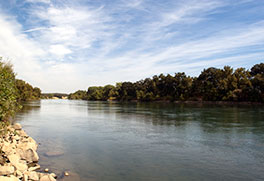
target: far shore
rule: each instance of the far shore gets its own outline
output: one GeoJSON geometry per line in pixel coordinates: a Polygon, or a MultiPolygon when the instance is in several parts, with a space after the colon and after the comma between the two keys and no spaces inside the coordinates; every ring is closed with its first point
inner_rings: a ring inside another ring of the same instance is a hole
{"type": "MultiPolygon", "coordinates": [[[[264,103],[262,102],[251,102],[247,101],[243,102],[229,101],[204,101],[200,100],[192,101],[179,101],[161,100],[148,101],[130,100],[123,101],[119,100],[84,100],[85,101],[94,101],[111,102],[129,102],[146,103],[167,103],[184,104],[196,104],[203,105],[264,105],[264,103]]],[[[65,97],[62,98],[58,97],[53,97],[51,98],[46,98],[41,100],[45,100],[47,99],[56,100],[60,100],[58,99],[65,100],[82,100],[84,99],[69,99],[65,97]]]]}

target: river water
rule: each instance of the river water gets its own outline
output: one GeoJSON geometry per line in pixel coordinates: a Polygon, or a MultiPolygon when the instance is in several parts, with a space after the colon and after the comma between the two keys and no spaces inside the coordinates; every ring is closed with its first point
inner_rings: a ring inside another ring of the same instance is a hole
{"type": "Polygon", "coordinates": [[[49,168],[59,176],[63,171],[70,171],[74,181],[81,180],[112,180],[116,181],[121,180],[227,180],[264,180],[264,106],[221,106],[181,105],[165,103],[133,103],[97,102],[66,100],[40,100],[26,103],[23,109],[15,118],[17,122],[21,123],[26,132],[40,144],[38,150],[41,166],[49,168]],[[49,157],[44,153],[51,152],[63,152],[64,155],[49,157]]]}

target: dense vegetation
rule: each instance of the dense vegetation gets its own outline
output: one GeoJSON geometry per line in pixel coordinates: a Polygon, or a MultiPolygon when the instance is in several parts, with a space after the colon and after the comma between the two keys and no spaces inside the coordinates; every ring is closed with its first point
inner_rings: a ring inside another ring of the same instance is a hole
{"type": "Polygon", "coordinates": [[[41,90],[39,88],[35,87],[34,88],[29,84],[22,80],[17,79],[15,83],[17,90],[18,96],[17,100],[21,102],[22,101],[35,100],[40,99],[41,94],[41,90]]]}
{"type": "MultiPolygon", "coordinates": [[[[21,107],[21,106],[20,102],[29,100],[38,99],[40,98],[41,90],[38,88],[34,88],[29,84],[21,80],[17,80],[15,77],[15,73],[14,73],[11,65],[7,63],[0,62],[0,120],[2,125],[3,121],[4,121],[13,116],[16,111],[21,107]]],[[[1,56],[0,59],[1,61],[1,56]]]]}
{"type": "Polygon", "coordinates": [[[13,72],[12,66],[11,65],[0,62],[0,121],[5,120],[10,117],[14,115],[15,111],[17,110],[19,106],[17,102],[17,92],[15,84],[15,75],[13,72]]]}
{"type": "Polygon", "coordinates": [[[243,68],[234,69],[226,65],[223,69],[213,68],[204,69],[198,77],[191,77],[184,74],[186,73],[177,73],[173,76],[169,74],[167,75],[160,74],[159,76],[156,75],[151,78],[147,78],[133,83],[131,82],[127,82],[117,83],[116,86],[109,85],[96,87],[89,87],[87,91],[78,91],[69,95],[69,99],[100,100],[113,100],[128,101],[132,100],[143,101],[229,101],[244,102],[248,101],[253,102],[264,102],[264,63],[254,65],[249,71],[243,68]]]}

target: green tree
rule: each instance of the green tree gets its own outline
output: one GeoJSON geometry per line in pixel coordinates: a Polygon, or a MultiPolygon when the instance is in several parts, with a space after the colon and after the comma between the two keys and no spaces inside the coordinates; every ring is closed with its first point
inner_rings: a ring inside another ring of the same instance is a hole
{"type": "Polygon", "coordinates": [[[100,87],[92,86],[94,87],[89,87],[87,92],[87,96],[88,100],[103,100],[103,87],[99,86],[100,87]]]}
{"type": "Polygon", "coordinates": [[[252,77],[251,76],[251,80],[253,88],[251,96],[251,100],[260,102],[258,101],[264,102],[264,64],[262,63],[258,64],[257,64],[252,67],[250,73],[252,77]]]}
{"type": "Polygon", "coordinates": [[[18,93],[18,101],[24,101],[35,100],[40,99],[41,95],[41,91],[40,89],[36,87],[34,88],[28,83],[22,80],[17,79],[15,82],[18,93]]]}
{"type": "Polygon", "coordinates": [[[87,100],[87,91],[81,90],[79,90],[73,93],[69,94],[68,98],[70,99],[77,100],[75,99],[87,100]]]}
{"type": "Polygon", "coordinates": [[[15,75],[14,73],[11,65],[6,63],[0,62],[0,121],[6,120],[10,117],[14,115],[15,111],[18,109],[19,105],[17,102],[17,92],[15,84],[15,75]]]}

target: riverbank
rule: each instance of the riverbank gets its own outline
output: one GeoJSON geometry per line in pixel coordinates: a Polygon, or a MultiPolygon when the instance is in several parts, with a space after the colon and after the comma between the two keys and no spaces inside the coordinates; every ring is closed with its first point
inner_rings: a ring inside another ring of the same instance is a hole
{"type": "MultiPolygon", "coordinates": [[[[22,128],[20,124],[17,123],[13,125],[6,127],[2,132],[0,143],[0,165],[1,163],[0,170],[0,181],[17,181],[22,180],[26,181],[30,180],[35,181],[56,181],[57,176],[53,173],[45,173],[39,171],[41,167],[37,163],[39,159],[37,152],[38,145],[36,141],[27,134],[22,128]]],[[[44,170],[48,172],[47,168],[44,170]]]]}

